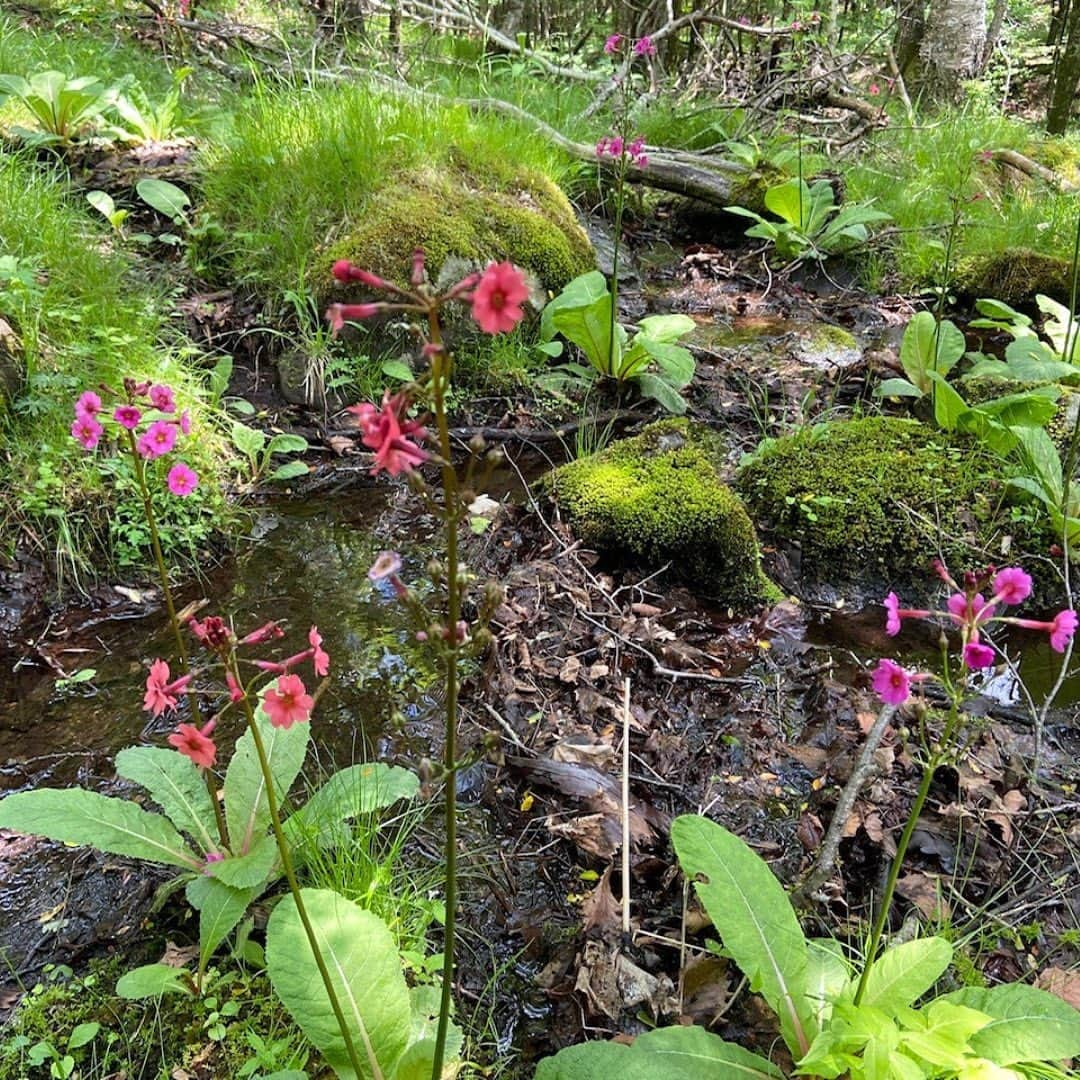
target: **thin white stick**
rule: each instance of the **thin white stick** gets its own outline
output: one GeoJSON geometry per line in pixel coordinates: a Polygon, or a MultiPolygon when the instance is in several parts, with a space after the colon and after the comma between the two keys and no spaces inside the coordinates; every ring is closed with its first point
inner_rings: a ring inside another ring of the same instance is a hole
{"type": "Polygon", "coordinates": [[[630,702],[631,686],[630,679],[624,679],[623,711],[622,797],[622,918],[624,934],[629,935],[631,930],[630,911],[630,819],[629,796],[630,752],[630,702]]]}

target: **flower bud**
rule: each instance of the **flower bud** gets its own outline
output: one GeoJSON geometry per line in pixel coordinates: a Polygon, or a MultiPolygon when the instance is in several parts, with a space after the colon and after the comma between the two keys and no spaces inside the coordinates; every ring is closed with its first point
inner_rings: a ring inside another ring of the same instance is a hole
{"type": "Polygon", "coordinates": [[[492,466],[499,466],[504,460],[504,452],[500,449],[496,448],[488,451],[486,458],[487,463],[492,466]]]}
{"type": "Polygon", "coordinates": [[[477,456],[483,454],[487,446],[486,441],[481,434],[476,434],[469,440],[469,449],[471,453],[477,456]]]}
{"type": "Polygon", "coordinates": [[[445,575],[445,569],[442,563],[435,559],[431,559],[427,565],[427,572],[429,577],[432,581],[437,583],[442,581],[445,575]]]}

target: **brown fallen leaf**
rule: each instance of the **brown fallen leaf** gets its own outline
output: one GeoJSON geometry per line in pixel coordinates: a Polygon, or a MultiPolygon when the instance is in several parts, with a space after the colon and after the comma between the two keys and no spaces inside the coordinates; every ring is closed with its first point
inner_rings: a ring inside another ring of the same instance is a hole
{"type": "Polygon", "coordinates": [[[729,1004],[731,987],[726,960],[710,955],[700,955],[691,960],[685,968],[683,979],[683,1015],[707,1027],[711,1025],[729,1004]]]}
{"type": "Polygon", "coordinates": [[[951,912],[949,904],[942,898],[937,877],[918,872],[911,872],[897,880],[896,891],[915,906],[918,911],[927,919],[939,920],[948,918],[951,912]]]}
{"type": "Polygon", "coordinates": [[[1070,1004],[1075,1008],[1080,1009],[1080,973],[1063,969],[1058,967],[1051,967],[1043,970],[1035,980],[1034,985],[1038,988],[1053,994],[1070,1004]]]}
{"type": "Polygon", "coordinates": [[[199,946],[195,945],[184,947],[178,946],[171,941],[167,941],[165,950],[158,963],[177,968],[183,968],[199,955],[199,946]]]}
{"type": "Polygon", "coordinates": [[[594,888],[582,903],[583,926],[586,933],[595,929],[602,930],[619,926],[621,922],[621,907],[612,892],[610,882],[613,865],[609,864],[594,888]]]}

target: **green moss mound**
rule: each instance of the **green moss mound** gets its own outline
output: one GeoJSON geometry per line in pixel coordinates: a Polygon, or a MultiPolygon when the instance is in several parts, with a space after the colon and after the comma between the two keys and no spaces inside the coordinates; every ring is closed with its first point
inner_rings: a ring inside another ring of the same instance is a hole
{"type": "Polygon", "coordinates": [[[1071,291],[1071,265],[1066,259],[1022,248],[1011,248],[1004,251],[983,253],[962,259],[957,266],[956,287],[970,297],[998,299],[1012,306],[1031,305],[1037,295],[1042,294],[1067,304],[1071,291]]]}
{"type": "Polygon", "coordinates": [[[330,266],[342,257],[392,280],[403,279],[414,249],[423,247],[432,277],[451,258],[480,266],[491,260],[510,260],[533,273],[546,288],[556,292],[573,278],[596,264],[589,241],[579,224],[568,201],[557,186],[539,172],[525,168],[473,170],[460,163],[448,171],[418,170],[407,173],[371,197],[355,230],[332,246],[321,260],[317,286],[327,292],[331,283],[330,266]]]}
{"type": "Polygon", "coordinates": [[[651,425],[636,437],[620,440],[592,457],[572,462],[553,471],[545,480],[577,535],[586,543],[612,555],[655,567],[669,562],[679,577],[734,607],[746,610],[770,596],[774,590],[760,569],[760,556],[754,527],[739,497],[719,479],[716,466],[717,448],[709,436],[680,418],[651,425]]]}
{"type": "Polygon", "coordinates": [[[957,565],[969,565],[972,549],[990,550],[1006,520],[1001,504],[1005,488],[999,461],[970,441],[950,437],[913,421],[882,416],[824,424],[764,443],[738,474],[736,485],[758,523],[779,539],[796,542],[801,548],[803,577],[833,582],[880,577],[890,579],[921,575],[936,554],[957,565]]]}

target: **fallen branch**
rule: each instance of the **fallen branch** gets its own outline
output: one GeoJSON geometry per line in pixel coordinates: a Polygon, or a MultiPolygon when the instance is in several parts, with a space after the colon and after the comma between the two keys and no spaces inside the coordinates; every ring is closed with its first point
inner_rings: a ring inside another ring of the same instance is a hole
{"type": "Polygon", "coordinates": [[[844,831],[851,812],[864,786],[877,767],[874,756],[889,723],[897,710],[891,706],[884,706],[867,736],[858,760],[839,798],[831,821],[820,848],[817,861],[804,879],[791,893],[794,900],[803,900],[813,896],[833,872],[844,831]]]}
{"type": "Polygon", "coordinates": [[[1034,179],[1041,180],[1056,190],[1065,193],[1074,193],[1080,190],[1080,186],[1068,180],[1052,170],[1029,158],[1017,151],[1009,149],[998,149],[990,152],[990,156],[993,161],[1010,167],[1034,179]]]}

